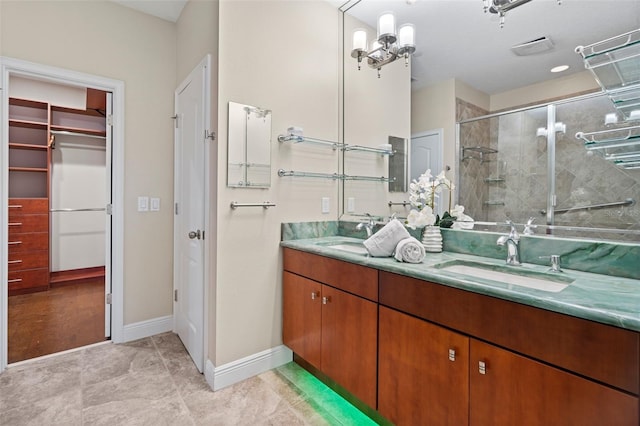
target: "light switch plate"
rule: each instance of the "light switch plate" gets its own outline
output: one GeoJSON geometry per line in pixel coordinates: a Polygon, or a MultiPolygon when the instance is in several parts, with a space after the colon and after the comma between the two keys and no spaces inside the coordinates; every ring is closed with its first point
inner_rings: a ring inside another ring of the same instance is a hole
{"type": "Polygon", "coordinates": [[[150,199],[150,211],[160,211],[160,198],[153,197],[151,198],[150,199]]]}
{"type": "Polygon", "coordinates": [[[322,212],[323,214],[327,214],[330,213],[330,198],[328,197],[322,197],[322,212]]]}
{"type": "Polygon", "coordinates": [[[149,211],[149,197],[147,196],[139,196],[137,200],[138,206],[138,211],[140,212],[144,212],[149,211]]]}
{"type": "Polygon", "coordinates": [[[355,212],[355,198],[353,197],[348,197],[347,202],[347,211],[348,213],[352,213],[355,212]]]}

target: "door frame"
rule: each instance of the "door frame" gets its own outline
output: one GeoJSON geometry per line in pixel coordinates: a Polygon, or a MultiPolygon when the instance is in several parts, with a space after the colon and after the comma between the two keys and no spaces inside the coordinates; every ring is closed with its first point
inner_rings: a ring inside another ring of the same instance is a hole
{"type": "Polygon", "coordinates": [[[124,151],[125,136],[124,107],[125,86],[123,81],[88,74],[66,69],[0,56],[0,193],[0,262],[0,372],[7,368],[8,361],[8,247],[6,243],[8,239],[8,131],[9,77],[13,75],[67,85],[99,89],[113,94],[112,153],[112,226],[111,265],[104,266],[110,268],[112,301],[111,308],[111,340],[116,343],[124,342],[124,291],[123,287],[124,263],[124,151]]]}
{"type": "MultiPolygon", "coordinates": [[[[189,73],[174,91],[174,113],[177,113],[177,99],[178,93],[182,92],[188,83],[190,74],[201,68],[205,68],[204,95],[204,129],[212,134],[211,123],[212,99],[211,88],[211,68],[212,58],[211,54],[207,54],[189,73]]],[[[204,369],[208,357],[209,313],[209,299],[210,295],[208,282],[210,277],[210,256],[212,243],[204,237],[203,246],[203,278],[204,282],[203,307],[203,357],[202,364],[204,369]]],[[[174,129],[174,235],[173,286],[174,292],[184,287],[178,285],[179,279],[179,267],[180,256],[178,251],[180,247],[179,240],[179,228],[176,224],[175,206],[179,197],[180,182],[178,174],[180,157],[176,143],[177,135],[174,129]]],[[[211,144],[216,143],[217,139],[214,133],[214,140],[208,139],[204,146],[204,233],[211,238],[210,225],[210,184],[211,174],[210,163],[211,144]]],[[[173,326],[173,331],[177,333],[175,307],[176,302],[174,297],[173,326]]]]}

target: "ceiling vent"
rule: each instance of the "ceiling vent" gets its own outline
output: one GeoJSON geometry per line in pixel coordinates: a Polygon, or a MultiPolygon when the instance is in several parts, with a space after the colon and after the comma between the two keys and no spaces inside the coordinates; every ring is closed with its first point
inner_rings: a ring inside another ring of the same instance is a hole
{"type": "Polygon", "coordinates": [[[543,53],[551,50],[554,48],[554,44],[549,37],[541,37],[536,39],[516,45],[512,46],[511,49],[513,53],[519,56],[525,56],[543,53]]]}

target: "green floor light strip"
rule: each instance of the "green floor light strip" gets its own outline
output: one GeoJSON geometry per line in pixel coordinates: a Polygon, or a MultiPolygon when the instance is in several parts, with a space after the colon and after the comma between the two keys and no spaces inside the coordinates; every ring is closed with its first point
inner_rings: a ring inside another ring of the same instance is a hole
{"type": "Polygon", "coordinates": [[[289,381],[294,386],[306,397],[307,401],[320,416],[330,425],[358,426],[369,425],[377,425],[375,422],[311,374],[295,363],[291,362],[276,369],[276,371],[289,381]]]}

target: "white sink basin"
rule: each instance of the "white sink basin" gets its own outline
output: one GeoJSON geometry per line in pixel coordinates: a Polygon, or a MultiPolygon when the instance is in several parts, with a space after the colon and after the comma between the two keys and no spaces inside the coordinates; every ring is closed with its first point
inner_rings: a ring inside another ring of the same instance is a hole
{"type": "Polygon", "coordinates": [[[507,284],[530,288],[543,291],[556,293],[565,289],[573,280],[567,277],[559,275],[555,276],[548,275],[541,272],[523,270],[505,271],[506,267],[502,267],[495,265],[487,265],[479,263],[458,261],[455,261],[435,266],[444,271],[453,272],[475,278],[479,278],[507,284]]]}
{"type": "Polygon", "coordinates": [[[328,247],[356,254],[366,255],[368,252],[366,248],[360,243],[338,243],[334,244],[325,246],[328,247]]]}

